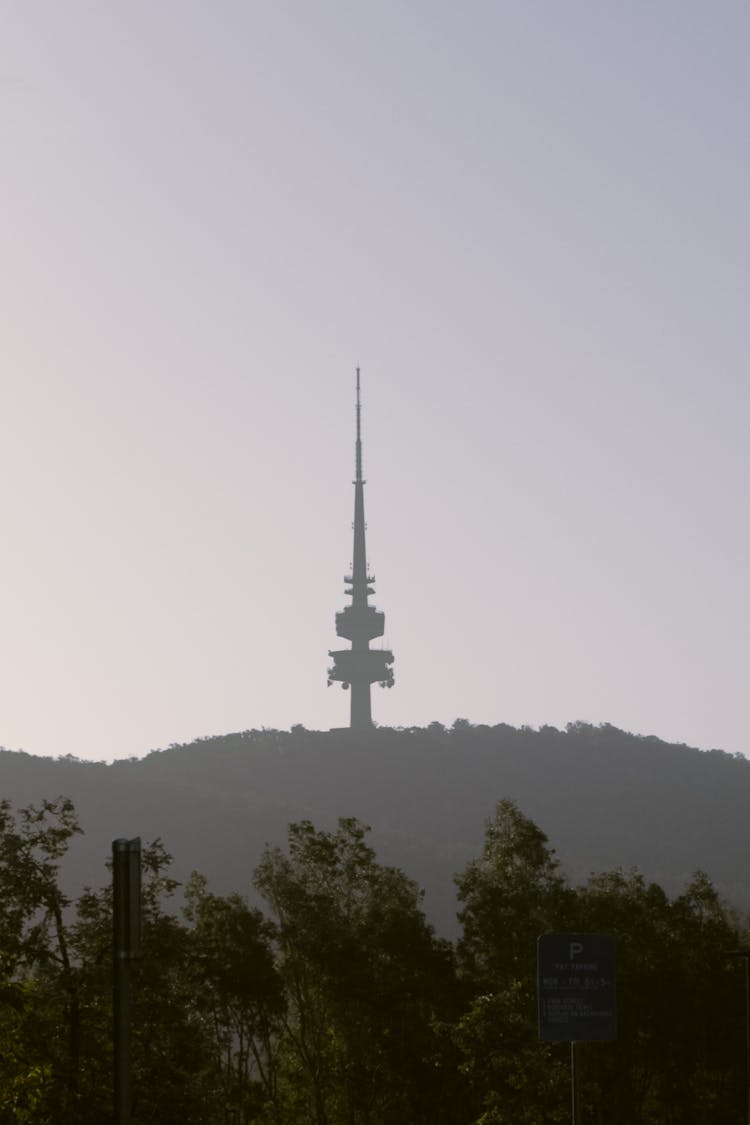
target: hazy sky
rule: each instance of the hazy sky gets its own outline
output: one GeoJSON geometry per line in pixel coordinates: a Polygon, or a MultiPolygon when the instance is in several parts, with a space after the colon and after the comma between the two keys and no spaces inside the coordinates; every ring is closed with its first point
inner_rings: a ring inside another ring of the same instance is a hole
{"type": "Polygon", "coordinates": [[[0,409],[1,415],[0,744],[38,754],[117,758],[201,736],[249,728],[346,725],[349,697],[325,678],[351,556],[354,366],[362,366],[368,549],[395,662],[396,688],[374,691],[373,712],[382,725],[471,722],[562,725],[577,718],[748,755],[748,356],[750,7],[744,0],[409,2],[6,0],[0,3],[0,409]]]}

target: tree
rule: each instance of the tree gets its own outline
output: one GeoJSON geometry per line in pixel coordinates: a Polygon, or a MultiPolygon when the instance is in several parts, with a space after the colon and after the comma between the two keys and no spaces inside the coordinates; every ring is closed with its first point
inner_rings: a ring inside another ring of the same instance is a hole
{"type": "Polygon", "coordinates": [[[650,1121],[656,1125],[705,1125],[743,1120],[742,989],[738,989],[727,964],[726,951],[745,943],[746,938],[732,913],[722,903],[706,874],[697,872],[680,895],[672,901],[658,884],[646,881],[641,872],[617,870],[594,875],[578,893],[578,928],[613,933],[617,944],[618,1037],[616,1043],[585,1045],[580,1055],[588,1109],[583,1120],[611,1125],[650,1121]]]}
{"type": "Polygon", "coordinates": [[[73,836],[81,832],[72,802],[61,796],[54,801],[44,800],[40,806],[29,805],[15,813],[7,800],[0,801],[0,1046],[8,1069],[0,1094],[0,1120],[63,1121],[77,1101],[80,1069],[80,1010],[77,974],[71,961],[69,935],[63,918],[70,903],[59,887],[59,865],[73,836]],[[55,1102],[57,1118],[45,1108],[55,1102]]]}
{"type": "Polygon", "coordinates": [[[573,894],[559,870],[559,864],[545,834],[508,798],[498,803],[494,816],[487,821],[482,855],[470,863],[456,879],[461,907],[459,918],[463,928],[459,951],[463,969],[479,987],[495,990],[519,980],[529,988],[535,980],[536,939],[544,931],[564,928],[573,900],[573,894]]]}
{"type": "Polygon", "coordinates": [[[194,872],[186,889],[184,914],[191,926],[190,938],[194,1001],[197,1010],[210,1027],[215,1071],[220,1078],[226,1124],[244,1125],[257,1119],[264,1107],[273,1119],[278,1103],[278,1076],[277,1045],[285,1006],[281,979],[275,968],[271,941],[273,928],[257,909],[251,909],[240,895],[219,896],[209,893],[205,878],[194,872]]]}
{"type": "Polygon", "coordinates": [[[461,1070],[466,1077],[475,1103],[473,1120],[479,1125],[537,1125],[541,1122],[563,1122],[570,1118],[565,1094],[569,1080],[569,1071],[560,1051],[549,1045],[539,1043],[528,1010],[528,992],[520,981],[514,981],[502,990],[475,996],[456,1027],[455,1038],[462,1055],[461,1070]]]}
{"type": "Polygon", "coordinates": [[[536,1018],[536,948],[538,936],[545,931],[565,929],[574,897],[559,870],[559,865],[544,833],[510,799],[499,802],[494,816],[487,822],[482,853],[456,878],[463,932],[458,944],[460,969],[473,997],[458,1026],[455,1038],[464,1056],[462,1069],[470,1080],[481,1125],[499,1125],[514,1122],[539,1123],[561,1121],[566,1075],[559,1050],[538,1041],[536,1018]]]}
{"type": "Polygon", "coordinates": [[[341,819],[335,832],[317,831],[309,821],[289,826],[289,854],[268,848],[256,870],[255,883],[269,905],[275,922],[280,969],[287,993],[283,1043],[283,1068],[286,1079],[283,1121],[311,1120],[321,1125],[388,1125],[408,1121],[414,1125],[449,1121],[455,1067],[443,1064],[451,1043],[441,1023],[448,1015],[455,992],[452,958],[448,944],[437,939],[421,911],[421,891],[400,870],[380,865],[364,839],[368,830],[353,819],[341,819]]]}

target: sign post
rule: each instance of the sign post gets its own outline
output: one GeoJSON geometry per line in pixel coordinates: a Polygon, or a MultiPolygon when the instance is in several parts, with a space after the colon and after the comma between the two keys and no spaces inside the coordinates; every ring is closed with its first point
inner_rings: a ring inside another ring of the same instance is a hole
{"type": "Polygon", "coordinates": [[[577,1125],[579,1119],[578,1108],[576,1062],[576,1043],[588,1041],[610,1041],[616,1039],[615,964],[615,945],[613,936],[608,934],[564,933],[550,933],[539,936],[537,946],[538,990],[538,1018],[539,1038],[546,1041],[571,1043],[572,1123],[577,1125]]]}

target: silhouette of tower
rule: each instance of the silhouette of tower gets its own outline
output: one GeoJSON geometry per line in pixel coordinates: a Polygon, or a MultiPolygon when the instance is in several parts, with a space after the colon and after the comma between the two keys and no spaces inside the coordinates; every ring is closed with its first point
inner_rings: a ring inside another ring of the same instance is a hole
{"type": "Polygon", "coordinates": [[[364,504],[364,482],[362,474],[360,371],[357,367],[356,376],[356,415],[354,537],[352,574],[345,577],[346,595],[352,597],[352,602],[335,615],[337,635],[351,641],[351,649],[328,651],[334,663],[328,671],[328,684],[340,680],[344,689],[351,688],[351,729],[366,729],[372,727],[371,700],[370,691],[372,683],[379,682],[382,687],[393,687],[393,653],[386,650],[370,650],[369,641],[384,634],[385,615],[368,604],[368,598],[373,592],[374,576],[369,576],[366,556],[364,504]]]}

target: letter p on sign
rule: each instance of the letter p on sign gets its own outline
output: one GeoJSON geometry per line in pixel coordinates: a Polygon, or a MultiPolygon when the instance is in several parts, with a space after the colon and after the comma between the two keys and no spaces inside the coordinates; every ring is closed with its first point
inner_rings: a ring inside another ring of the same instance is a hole
{"type": "Polygon", "coordinates": [[[583,951],[583,944],[580,942],[574,941],[569,944],[569,959],[572,961],[576,959],[583,951]]]}

